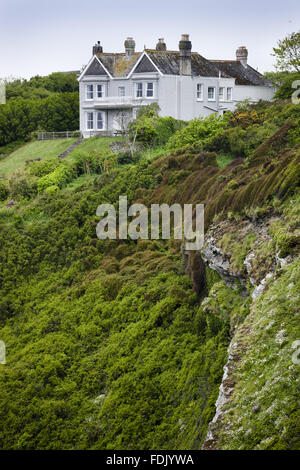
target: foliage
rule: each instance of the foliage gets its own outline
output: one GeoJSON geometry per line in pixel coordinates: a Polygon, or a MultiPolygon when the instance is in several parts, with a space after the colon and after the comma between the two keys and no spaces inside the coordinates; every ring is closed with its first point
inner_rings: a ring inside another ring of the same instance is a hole
{"type": "Polygon", "coordinates": [[[159,109],[158,104],[154,102],[149,105],[143,106],[140,107],[137,113],[136,119],[129,123],[129,135],[131,140],[135,139],[149,147],[155,147],[165,145],[173,134],[179,129],[180,129],[186,124],[183,122],[170,117],[158,117],[159,109]]]}
{"type": "MultiPolygon", "coordinates": [[[[220,430],[218,448],[267,449],[296,448],[296,423],[297,411],[296,369],[291,364],[291,341],[295,339],[299,285],[299,189],[300,179],[296,129],[299,112],[297,106],[288,103],[260,104],[253,106],[244,104],[243,117],[194,124],[201,137],[168,156],[161,147],[153,157],[120,166],[111,151],[109,139],[87,139],[62,161],[40,150],[41,161],[32,162],[9,181],[19,205],[0,208],[0,339],[6,342],[6,365],[0,365],[0,448],[8,449],[199,449],[206,437],[209,423],[213,418],[228,347],[233,335],[238,344],[233,380],[234,392],[220,430]],[[199,298],[193,291],[191,279],[183,273],[180,246],[176,240],[98,240],[96,236],[96,209],[101,202],[117,205],[119,195],[127,195],[129,203],[205,203],[206,228],[214,218],[218,219],[217,231],[226,224],[228,233],[220,239],[229,267],[245,276],[244,262],[249,250],[257,250],[257,265],[270,266],[264,261],[269,254],[295,257],[294,265],[274,271],[274,277],[257,302],[243,295],[239,287],[232,289],[211,269],[206,269],[206,286],[200,286],[199,298]],[[269,230],[272,241],[266,244],[265,216],[270,213],[272,220],[269,230]],[[249,232],[249,220],[254,219],[260,238],[249,232]],[[247,160],[233,158],[232,148],[238,144],[236,155],[250,153],[247,160]],[[202,150],[215,145],[215,153],[202,150]],[[260,411],[253,415],[252,407],[257,404],[260,411]],[[112,163],[104,171],[104,161],[112,163]],[[246,221],[238,215],[244,211],[246,221]]],[[[159,117],[141,117],[159,123],[159,117]]],[[[24,153],[19,165],[24,164],[24,153]]]]}
{"type": "Polygon", "coordinates": [[[279,87],[276,91],[274,97],[275,99],[282,100],[286,100],[291,98],[296,89],[294,85],[298,80],[298,84],[297,88],[299,88],[300,78],[300,73],[291,73],[284,76],[286,77],[283,78],[279,87]]]}
{"type": "Polygon", "coordinates": [[[208,118],[196,118],[189,122],[183,129],[179,130],[172,136],[170,138],[168,142],[167,147],[169,150],[173,150],[179,148],[192,144],[196,142],[204,145],[213,137],[217,135],[226,127],[228,119],[226,115],[222,116],[216,116],[215,114],[211,114],[208,118]]]}
{"type": "Polygon", "coordinates": [[[46,188],[56,186],[60,189],[73,179],[74,173],[69,165],[64,164],[60,164],[54,171],[43,176],[38,180],[37,187],[38,193],[43,192],[46,188]]]}
{"type": "Polygon", "coordinates": [[[24,98],[13,99],[0,107],[0,147],[17,140],[28,140],[32,132],[41,128],[48,131],[77,130],[79,126],[78,92],[74,93],[55,93],[44,99],[40,100],[22,99],[24,98]]]}
{"type": "Polygon", "coordinates": [[[25,79],[14,79],[6,80],[6,99],[9,100],[18,98],[29,99],[43,99],[55,92],[63,93],[68,92],[75,92],[79,90],[79,88],[76,73],[70,73],[56,72],[46,76],[42,77],[38,75],[27,80],[25,79]]]}
{"type": "Polygon", "coordinates": [[[8,198],[9,191],[5,183],[1,181],[0,182],[0,201],[6,200],[7,196],[8,198]]]}
{"type": "Polygon", "coordinates": [[[9,178],[15,171],[24,171],[29,166],[30,170],[30,174],[35,175],[39,176],[39,171],[46,171],[47,165],[46,160],[50,159],[53,162],[48,165],[53,165],[53,163],[58,161],[57,157],[65,150],[74,143],[76,139],[55,139],[57,140],[39,141],[34,141],[20,147],[0,162],[0,172],[4,177],[9,178]],[[41,169],[45,168],[45,170],[41,169]]]}
{"type": "Polygon", "coordinates": [[[300,73],[300,31],[290,34],[282,40],[279,40],[277,46],[273,48],[273,55],[276,59],[276,68],[280,71],[289,71],[296,72],[300,73]]]}

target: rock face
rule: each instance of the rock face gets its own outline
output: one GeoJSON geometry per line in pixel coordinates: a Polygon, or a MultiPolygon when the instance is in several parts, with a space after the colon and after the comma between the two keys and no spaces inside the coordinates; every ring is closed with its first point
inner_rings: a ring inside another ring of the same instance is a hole
{"type": "MultiPolygon", "coordinates": [[[[241,221],[235,226],[234,221],[231,225],[226,221],[220,223],[221,227],[211,226],[206,236],[205,242],[201,252],[203,259],[209,267],[218,273],[229,287],[236,290],[238,283],[242,288],[242,294],[247,295],[251,294],[250,316],[253,308],[255,308],[256,301],[276,278],[276,270],[290,264],[294,259],[290,256],[281,259],[274,249],[274,244],[269,232],[270,224],[278,220],[273,217],[264,219],[260,224],[256,221],[241,221]],[[235,247],[240,243],[243,256],[239,261],[243,268],[238,270],[232,262],[235,247]],[[243,236],[249,236],[252,232],[255,236],[248,250],[242,250],[243,236]],[[226,242],[227,251],[220,249],[224,235],[226,242]],[[232,238],[226,237],[230,232],[235,234],[232,238]]],[[[215,405],[216,409],[215,415],[209,425],[207,436],[202,448],[206,450],[219,449],[218,432],[224,425],[224,419],[228,402],[235,389],[235,376],[234,372],[241,358],[247,349],[246,343],[241,341],[241,337],[248,337],[249,333],[248,328],[242,322],[235,331],[228,349],[228,356],[219,390],[219,394],[215,405]]]]}
{"type": "Polygon", "coordinates": [[[216,411],[213,419],[209,425],[208,431],[205,442],[202,447],[203,450],[211,450],[215,449],[216,443],[215,429],[219,424],[222,421],[223,409],[234,389],[234,383],[229,375],[234,367],[236,344],[232,340],[228,349],[228,359],[224,367],[224,372],[219,390],[219,394],[215,405],[216,411]]]}
{"type": "Polygon", "coordinates": [[[224,280],[229,287],[236,289],[237,285],[236,281],[240,281],[243,285],[245,282],[245,278],[233,272],[230,268],[230,264],[221,249],[216,246],[216,240],[213,236],[209,236],[206,240],[203,248],[202,249],[202,256],[204,260],[208,265],[212,269],[216,271],[224,280]]]}

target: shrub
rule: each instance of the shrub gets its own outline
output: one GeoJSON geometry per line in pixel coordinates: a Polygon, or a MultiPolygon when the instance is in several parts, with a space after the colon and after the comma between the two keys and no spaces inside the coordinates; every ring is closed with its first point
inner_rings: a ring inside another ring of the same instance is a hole
{"type": "Polygon", "coordinates": [[[195,119],[191,121],[183,128],[177,131],[169,140],[167,147],[170,150],[180,148],[186,145],[192,144],[199,141],[203,144],[207,143],[211,138],[221,132],[227,125],[228,118],[226,115],[222,116],[218,116],[215,114],[213,114],[208,117],[204,119],[200,117],[195,119]]]}
{"type": "Polygon", "coordinates": [[[7,187],[5,183],[1,181],[0,182],[0,201],[2,201],[6,200],[9,194],[8,188],[7,187]]]}
{"type": "Polygon", "coordinates": [[[27,176],[13,176],[9,181],[9,190],[12,198],[25,198],[29,199],[35,196],[37,192],[36,178],[31,178],[27,176]]]}
{"type": "Polygon", "coordinates": [[[59,166],[61,162],[57,158],[53,159],[44,160],[40,161],[35,161],[30,164],[30,174],[36,176],[41,177],[46,175],[52,172],[59,166]]]}
{"type": "Polygon", "coordinates": [[[51,186],[57,186],[61,188],[73,179],[73,174],[72,170],[62,163],[60,166],[56,168],[53,172],[46,175],[42,177],[38,180],[37,187],[39,193],[45,192],[45,189],[51,186]]]}
{"type": "Polygon", "coordinates": [[[48,186],[45,190],[46,193],[49,194],[54,194],[59,191],[59,187],[56,185],[51,185],[53,186],[48,186]]]}

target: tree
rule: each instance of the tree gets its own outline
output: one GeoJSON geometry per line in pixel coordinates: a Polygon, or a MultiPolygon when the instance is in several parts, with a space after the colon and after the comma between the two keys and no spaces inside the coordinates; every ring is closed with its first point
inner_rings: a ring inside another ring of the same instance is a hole
{"type": "Polygon", "coordinates": [[[278,40],[278,47],[273,47],[274,54],[272,54],[276,59],[277,61],[275,66],[277,70],[281,71],[296,72],[300,72],[300,31],[298,32],[294,32],[292,33],[282,40],[278,40]]]}

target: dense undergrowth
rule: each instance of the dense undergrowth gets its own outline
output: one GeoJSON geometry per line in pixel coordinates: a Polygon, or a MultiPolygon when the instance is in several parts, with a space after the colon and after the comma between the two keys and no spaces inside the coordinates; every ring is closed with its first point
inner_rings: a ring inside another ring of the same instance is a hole
{"type": "MultiPolygon", "coordinates": [[[[112,154],[79,154],[70,161],[62,162],[52,159],[30,164],[24,174],[16,176],[14,181],[2,184],[2,207],[0,211],[1,262],[0,339],[6,342],[7,364],[0,366],[0,448],[10,449],[199,449],[205,440],[208,424],[213,417],[229,343],[237,327],[247,321],[253,308],[264,318],[264,304],[280,303],[278,283],[255,307],[239,286],[234,291],[213,271],[206,267],[206,285],[200,289],[200,297],[194,292],[192,282],[183,269],[180,244],[177,240],[99,241],[96,236],[96,207],[103,202],[117,203],[119,195],[127,195],[128,202],[157,203],[205,203],[206,228],[225,219],[234,232],[236,221],[242,216],[260,220],[280,206],[281,223],[275,221],[271,228],[276,250],[287,250],[287,254],[298,255],[297,220],[286,207],[289,201],[297,197],[299,182],[299,111],[296,106],[280,103],[272,106],[266,104],[240,111],[203,141],[198,134],[186,146],[154,156],[125,163],[112,154]],[[233,128],[251,151],[233,155],[229,137],[233,128]],[[6,202],[12,195],[20,204],[6,208],[6,202]],[[235,157],[228,165],[217,165],[220,155],[226,163],[235,157]]],[[[259,437],[242,439],[252,417],[246,413],[243,421],[238,421],[239,407],[244,403],[238,394],[247,394],[251,383],[243,364],[238,371],[237,407],[233,411],[239,431],[220,437],[220,448],[253,448],[264,438],[270,437],[268,447],[279,446],[275,431],[265,437],[260,422],[251,428],[259,437]]],[[[230,253],[232,266],[238,270],[255,240],[246,240],[240,252],[229,235],[221,247],[230,253]]],[[[280,448],[295,447],[295,430],[291,425],[287,439],[280,440],[280,448]]],[[[188,134],[189,124],[175,133],[173,143],[183,133],[188,134]]],[[[262,373],[272,375],[272,362],[263,365],[262,373]]],[[[278,331],[286,308],[282,308],[274,328],[278,331]]],[[[294,331],[294,318],[283,329],[294,331]]],[[[248,349],[251,361],[256,358],[253,346],[248,349]]],[[[272,339],[266,338],[264,351],[271,347],[272,339]]],[[[288,405],[295,406],[294,390],[288,405]]],[[[262,394],[259,403],[261,407],[267,398],[262,394]]]]}

